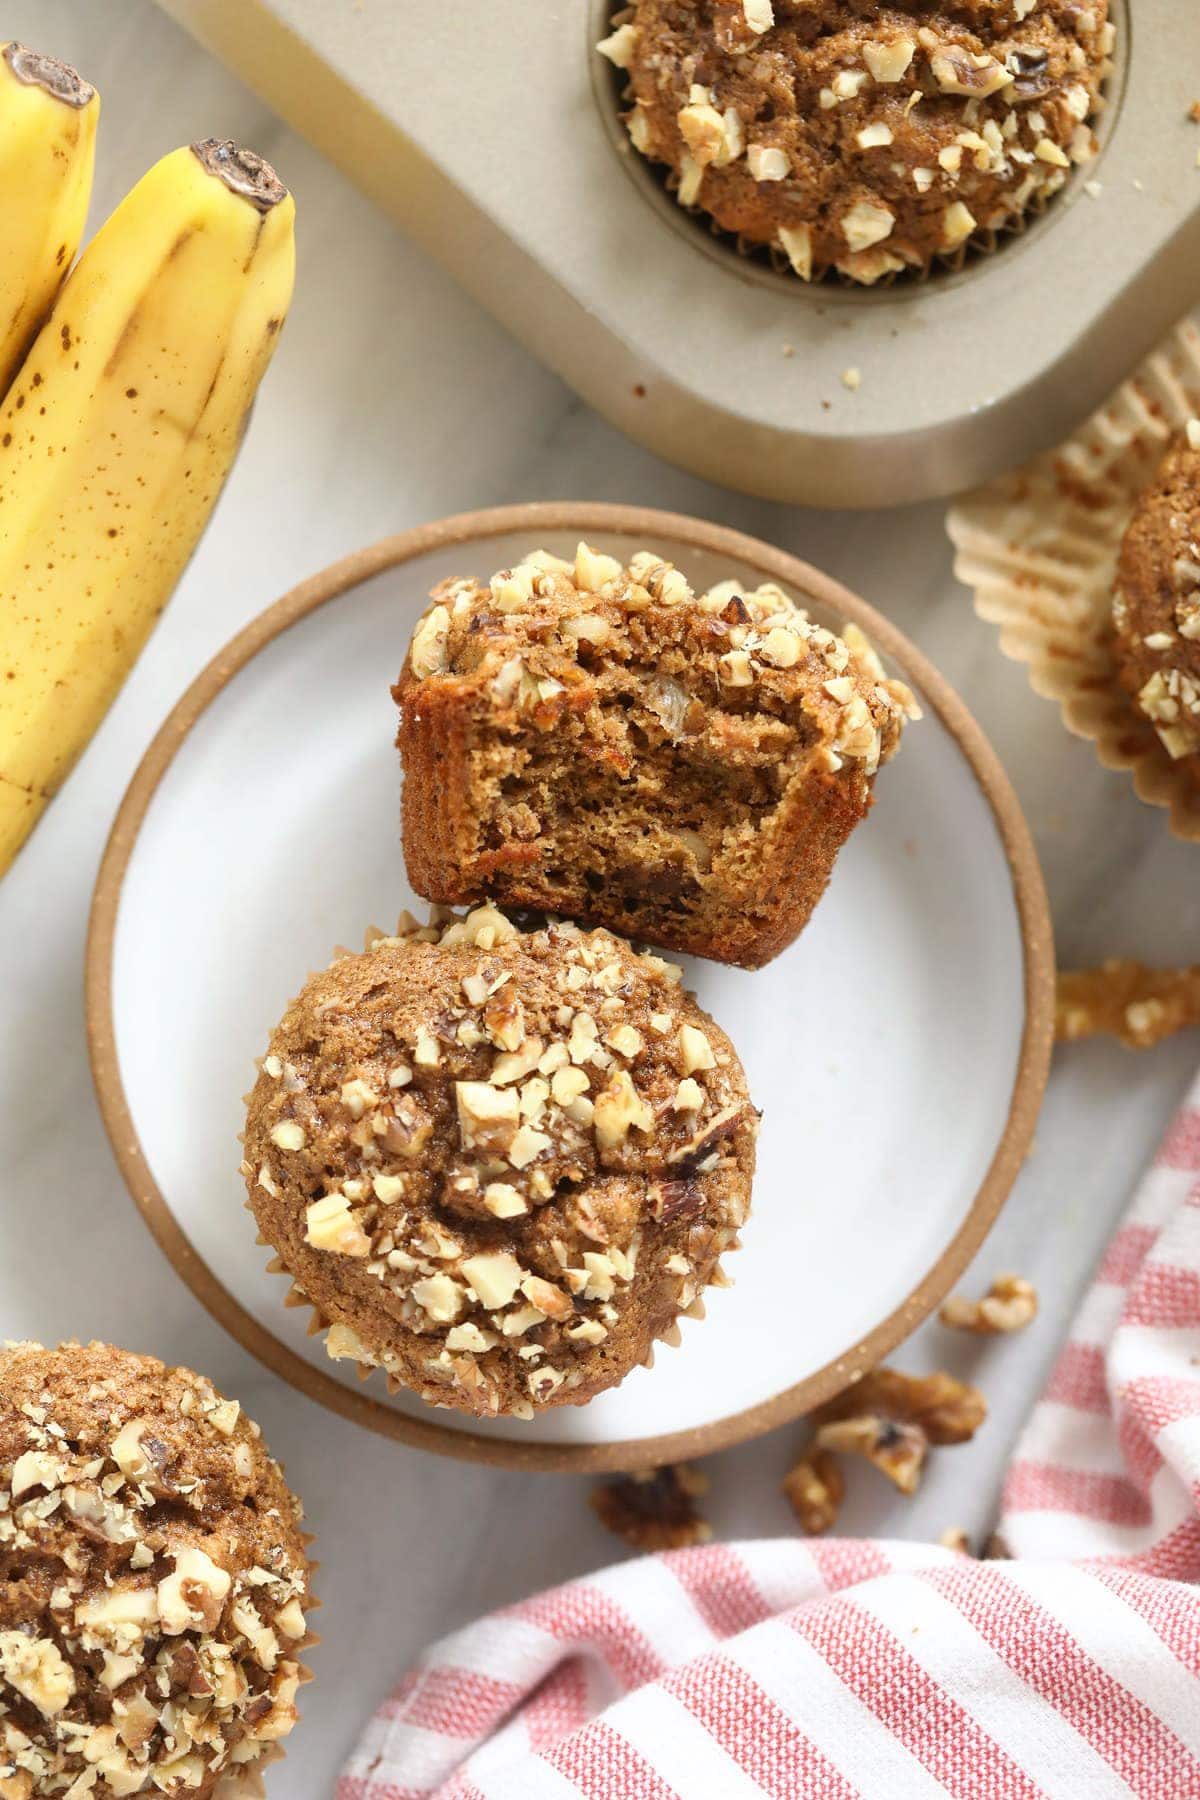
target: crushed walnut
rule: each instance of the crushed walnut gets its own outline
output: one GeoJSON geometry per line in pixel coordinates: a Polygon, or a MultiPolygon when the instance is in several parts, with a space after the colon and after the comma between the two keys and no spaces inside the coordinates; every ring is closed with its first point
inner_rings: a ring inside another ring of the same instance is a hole
{"type": "Polygon", "coordinates": [[[784,1491],[806,1534],[820,1533],[835,1521],[844,1493],[844,1479],[836,1457],[842,1454],[858,1454],[876,1466],[903,1493],[910,1496],[917,1488],[931,1446],[969,1441],[986,1416],[986,1404],[978,1390],[944,1373],[913,1377],[884,1366],[868,1374],[812,1414],[813,1437],[784,1481],[784,1491]]]}
{"type": "Polygon", "coordinates": [[[1200,965],[1177,969],[1154,969],[1132,960],[1113,958],[1094,969],[1058,974],[1056,1032],[1059,1041],[1070,1042],[1100,1034],[1115,1035],[1128,1049],[1146,1049],[1183,1028],[1200,1024],[1200,965]]]}
{"type": "Polygon", "coordinates": [[[0,1349],[0,1702],[0,1795],[8,1797],[210,1793],[217,1779],[252,1766],[292,1729],[302,1671],[295,1657],[307,1634],[308,1575],[294,1502],[239,1409],[197,1376],[102,1346],[9,1344],[0,1349]]]}
{"type": "Polygon", "coordinates": [[[813,1445],[805,1450],[784,1479],[783,1491],[806,1535],[818,1535],[830,1529],[836,1521],[845,1493],[845,1480],[839,1464],[829,1450],[813,1445]]]}
{"type": "Polygon", "coordinates": [[[681,1548],[705,1542],[711,1537],[711,1528],[699,1514],[694,1503],[708,1491],[708,1478],[685,1463],[623,1477],[593,1490],[589,1500],[602,1524],[634,1549],[649,1552],[681,1548]]]}
{"type": "Polygon", "coordinates": [[[903,1494],[912,1494],[916,1490],[928,1450],[929,1440],[924,1430],[915,1425],[870,1414],[856,1415],[847,1418],[831,1420],[818,1426],[815,1441],[819,1450],[861,1454],[883,1472],[903,1494]]]}
{"type": "Polygon", "coordinates": [[[1029,1281],[1017,1275],[1007,1274],[996,1278],[980,1301],[972,1301],[958,1295],[951,1295],[939,1310],[939,1319],[945,1326],[981,1335],[1007,1334],[1023,1329],[1035,1318],[1038,1308],[1037,1291],[1029,1281]]]}

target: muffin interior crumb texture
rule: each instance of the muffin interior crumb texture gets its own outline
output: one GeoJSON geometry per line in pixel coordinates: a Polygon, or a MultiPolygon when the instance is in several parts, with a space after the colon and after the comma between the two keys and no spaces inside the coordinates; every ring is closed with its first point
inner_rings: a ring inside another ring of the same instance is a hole
{"type": "Polygon", "coordinates": [[[405,918],[398,935],[339,959],[309,982],[274,1034],[249,1105],[243,1170],[260,1229],[328,1329],[329,1354],[376,1366],[432,1402],[483,1415],[532,1416],[536,1407],[582,1402],[623,1378],[699,1299],[748,1212],[757,1122],[737,1057],[726,1037],[680,986],[679,971],[609,935],[558,922],[524,934],[494,908],[422,927],[405,918]]]}
{"type": "Polygon", "coordinates": [[[101,1345],[65,1345],[51,1352],[27,1342],[0,1348],[0,1798],[10,1800],[62,1795],[102,1800],[146,1793],[208,1797],[226,1792],[276,1750],[294,1723],[310,1586],[297,1505],[241,1409],[191,1372],[101,1345]]]}
{"type": "Polygon", "coordinates": [[[956,4],[877,5],[861,0],[636,0],[618,11],[600,49],[625,76],[629,136],[639,153],[664,166],[680,204],[704,212],[745,248],[765,247],[806,281],[833,271],[864,284],[952,257],[968,242],[990,243],[1063,186],[1073,166],[1091,162],[1098,148],[1094,127],[1115,38],[1106,0],[961,0],[956,4]]]}
{"type": "Polygon", "coordinates": [[[622,563],[581,544],[572,563],[538,550],[485,585],[469,579],[443,583],[418,627],[395,695],[402,709],[399,742],[405,767],[404,848],[411,882],[427,898],[452,905],[493,896],[500,905],[538,908],[596,921],[637,941],[755,967],[795,938],[825,888],[839,846],[869,808],[875,772],[897,749],[905,716],[919,717],[911,692],[887,675],[861,631],[848,625],[841,637],[815,623],[779,586],[726,580],[697,597],[682,573],[650,551],[622,563]]]}
{"type": "Polygon", "coordinates": [[[1194,419],[1168,452],[1154,482],[1139,501],[1122,545],[1113,609],[1118,664],[1122,680],[1172,760],[1184,768],[1200,789],[1200,421],[1194,419]]]}

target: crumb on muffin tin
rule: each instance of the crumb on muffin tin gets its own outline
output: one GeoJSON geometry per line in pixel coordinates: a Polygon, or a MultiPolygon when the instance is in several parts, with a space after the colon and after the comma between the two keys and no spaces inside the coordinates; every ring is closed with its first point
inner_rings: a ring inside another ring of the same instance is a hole
{"type": "Polygon", "coordinates": [[[1072,167],[1092,161],[1098,147],[1094,130],[1115,37],[1106,0],[966,0],[958,6],[887,5],[865,9],[846,0],[637,0],[618,11],[600,49],[628,78],[626,125],[636,151],[662,166],[681,206],[703,212],[744,249],[767,248],[806,282],[833,271],[860,284],[930,267],[973,243],[985,247],[1062,188],[1072,167]]]}
{"type": "Polygon", "coordinates": [[[249,1103],[243,1171],[260,1230],[327,1331],[328,1353],[377,1367],[430,1402],[485,1416],[531,1417],[538,1407],[583,1403],[645,1361],[656,1339],[674,1340],[676,1318],[696,1306],[748,1213],[757,1119],[733,1045],[680,985],[678,970],[610,935],[558,921],[524,934],[491,906],[458,920],[441,915],[428,928],[404,918],[396,937],[377,937],[361,955],[344,954],[309,981],[274,1033],[249,1103]]]}

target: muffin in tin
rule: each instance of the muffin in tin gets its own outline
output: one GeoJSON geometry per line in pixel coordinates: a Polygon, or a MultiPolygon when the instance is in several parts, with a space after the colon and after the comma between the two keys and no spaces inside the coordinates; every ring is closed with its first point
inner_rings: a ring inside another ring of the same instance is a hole
{"type": "Polygon", "coordinates": [[[1170,447],[1152,484],[1140,497],[1122,543],[1113,605],[1116,657],[1121,680],[1171,758],[1200,790],[1200,421],[1194,419],[1170,447]]]}
{"type": "Polygon", "coordinates": [[[842,844],[871,807],[876,772],[897,750],[905,720],[919,713],[909,689],[889,678],[862,633],[850,625],[841,637],[820,626],[777,585],[724,581],[697,595],[681,572],[648,550],[622,563],[581,544],[572,563],[539,551],[485,583],[467,579],[442,583],[414,635],[398,685],[405,858],[413,887],[434,902],[460,904],[491,896],[502,906],[543,908],[603,925],[637,941],[753,968],[768,962],[797,936],[823,893],[842,844]]]}
{"type": "Polygon", "coordinates": [[[1095,120],[1115,38],[1106,0],[963,0],[962,4],[869,5],[859,0],[635,0],[614,16],[614,29],[598,47],[628,76],[626,123],[635,149],[665,168],[680,204],[702,212],[745,248],[767,247],[806,281],[832,270],[859,283],[930,267],[973,241],[988,244],[1061,188],[1071,168],[1096,155],[1095,120]]]}
{"type": "Polygon", "coordinates": [[[0,1793],[8,1800],[68,1794],[111,1800],[125,1795],[187,1794],[201,1800],[239,1794],[292,1728],[311,1596],[300,1509],[252,1423],[201,1376],[102,1344],[65,1344],[54,1350],[21,1342],[0,1348],[0,1793]]]}
{"type": "Polygon", "coordinates": [[[493,907],[421,928],[406,918],[399,932],[311,977],[276,1029],[249,1102],[243,1170],[258,1228],[326,1329],[329,1354],[377,1366],[428,1401],[486,1417],[584,1402],[622,1379],[700,1298],[748,1213],[757,1121],[737,1055],[726,1036],[681,987],[678,970],[606,933],[555,922],[523,932],[493,907]]]}

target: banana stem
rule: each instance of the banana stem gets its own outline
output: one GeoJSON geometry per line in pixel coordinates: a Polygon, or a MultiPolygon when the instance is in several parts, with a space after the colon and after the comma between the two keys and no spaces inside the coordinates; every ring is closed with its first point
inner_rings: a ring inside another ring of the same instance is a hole
{"type": "Polygon", "coordinates": [[[3,56],[14,76],[24,84],[41,87],[50,96],[78,110],[85,108],[95,96],[95,89],[81,77],[73,67],[57,58],[31,49],[14,40],[4,47],[3,56]]]}
{"type": "Polygon", "coordinates": [[[253,151],[240,147],[232,141],[210,138],[190,145],[191,151],[208,173],[221,180],[231,192],[248,200],[264,214],[287,198],[287,190],[271,165],[253,151]]]}

